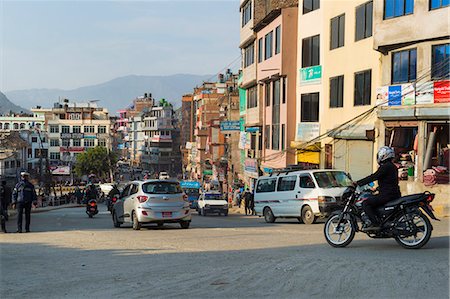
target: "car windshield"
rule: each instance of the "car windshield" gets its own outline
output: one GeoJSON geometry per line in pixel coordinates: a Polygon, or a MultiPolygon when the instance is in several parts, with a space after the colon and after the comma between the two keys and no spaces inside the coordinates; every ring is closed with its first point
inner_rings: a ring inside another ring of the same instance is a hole
{"type": "Polygon", "coordinates": [[[345,172],[333,171],[324,171],[322,172],[316,172],[315,171],[314,176],[320,188],[346,187],[352,186],[352,181],[347,175],[345,172]]]}
{"type": "Polygon", "coordinates": [[[220,194],[205,194],[204,199],[207,200],[223,200],[222,195],[220,194]]]}
{"type": "Polygon", "coordinates": [[[173,194],[182,193],[182,190],[179,184],[180,183],[172,182],[150,182],[142,185],[142,188],[144,193],[153,194],[173,194]]]}

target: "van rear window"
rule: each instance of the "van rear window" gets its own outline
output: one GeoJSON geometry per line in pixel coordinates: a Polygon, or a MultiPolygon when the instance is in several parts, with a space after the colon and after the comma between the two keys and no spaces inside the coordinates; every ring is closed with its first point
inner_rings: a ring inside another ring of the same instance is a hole
{"type": "Polygon", "coordinates": [[[258,184],[256,189],[256,193],[273,192],[275,191],[276,182],[276,178],[269,178],[265,179],[262,179],[258,181],[258,184]]]}

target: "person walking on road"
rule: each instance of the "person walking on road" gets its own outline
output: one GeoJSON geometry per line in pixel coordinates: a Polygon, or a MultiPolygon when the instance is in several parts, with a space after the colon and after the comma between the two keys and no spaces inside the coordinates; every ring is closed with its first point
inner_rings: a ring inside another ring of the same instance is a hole
{"type": "Polygon", "coordinates": [[[252,194],[249,190],[248,188],[247,188],[243,196],[244,196],[245,204],[245,215],[250,215],[252,214],[251,205],[251,200],[252,194]]]}
{"type": "Polygon", "coordinates": [[[7,213],[7,209],[9,202],[9,201],[6,196],[4,186],[3,188],[3,183],[0,187],[0,220],[1,230],[3,233],[7,233],[6,229],[7,213]]]}
{"type": "Polygon", "coordinates": [[[22,234],[22,228],[23,212],[25,212],[25,228],[26,232],[30,232],[31,209],[33,202],[36,203],[37,197],[34,186],[29,180],[29,173],[25,172],[21,172],[21,179],[19,183],[15,187],[12,194],[12,200],[13,208],[17,208],[18,215],[17,218],[17,232],[22,234]]]}

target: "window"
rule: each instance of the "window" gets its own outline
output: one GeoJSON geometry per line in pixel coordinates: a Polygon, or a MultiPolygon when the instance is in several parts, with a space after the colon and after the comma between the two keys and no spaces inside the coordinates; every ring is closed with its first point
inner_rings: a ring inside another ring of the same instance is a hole
{"type": "Polygon", "coordinates": [[[94,126],[84,126],[84,133],[94,133],[94,126]]]}
{"type": "Polygon", "coordinates": [[[9,123],[5,123],[4,125],[4,129],[7,130],[9,130],[10,126],[10,124],[9,123]]]}
{"type": "Polygon", "coordinates": [[[54,147],[59,146],[59,139],[50,139],[50,146],[54,147]]]}
{"type": "Polygon", "coordinates": [[[81,145],[81,140],[79,139],[73,139],[73,146],[76,147],[80,147],[81,145]]]}
{"type": "Polygon", "coordinates": [[[245,48],[244,53],[244,67],[247,67],[253,64],[254,62],[254,45],[252,42],[252,44],[245,48]]]}
{"type": "Polygon", "coordinates": [[[252,108],[257,107],[258,102],[257,101],[257,86],[252,86],[254,87],[250,87],[247,91],[247,108],[252,108]]]}
{"type": "Polygon", "coordinates": [[[370,105],[371,101],[371,70],[367,70],[361,72],[355,73],[355,78],[354,101],[354,106],[366,105],[370,105]]]}
{"type": "Polygon", "coordinates": [[[139,186],[137,184],[133,184],[131,190],[130,195],[136,194],[139,190],[139,186]]]}
{"type": "Polygon", "coordinates": [[[61,127],[61,133],[70,133],[70,127],[65,125],[61,127]]]}
{"type": "Polygon", "coordinates": [[[84,139],[84,147],[94,147],[94,139],[84,139]]]}
{"type": "Polygon", "coordinates": [[[98,126],[98,133],[101,134],[106,134],[106,126],[98,126]]]}
{"type": "Polygon", "coordinates": [[[98,145],[104,147],[106,147],[106,140],[104,139],[99,139],[98,141],[98,145]]]}
{"type": "Polygon", "coordinates": [[[352,186],[353,182],[352,181],[347,175],[345,172],[339,171],[324,171],[322,172],[316,172],[315,171],[314,176],[320,188],[348,187],[352,186]]]}
{"type": "Polygon", "coordinates": [[[333,108],[339,107],[343,107],[343,95],[344,77],[343,75],[335,77],[331,78],[330,79],[330,107],[333,108]]]}
{"type": "Polygon", "coordinates": [[[430,9],[435,9],[444,7],[449,6],[450,1],[448,0],[430,0],[430,9]]]}
{"type": "Polygon", "coordinates": [[[21,131],[22,130],[25,129],[25,123],[21,123],[20,126],[21,131]]]}
{"type": "Polygon", "coordinates": [[[16,163],[15,162],[17,161],[13,160],[11,161],[10,162],[10,166],[11,168],[15,168],[16,167],[16,163]]]}
{"type": "Polygon", "coordinates": [[[37,137],[32,137],[31,139],[32,143],[37,143],[37,137]]]}
{"type": "Polygon", "coordinates": [[[9,161],[5,161],[4,164],[6,169],[10,168],[10,162],[9,161]]]}
{"type": "Polygon", "coordinates": [[[269,82],[268,81],[265,85],[265,98],[266,106],[270,106],[271,98],[271,83],[269,82]]]}
{"type": "Polygon", "coordinates": [[[260,64],[263,60],[263,40],[261,37],[258,41],[258,61],[260,64]]]}
{"type": "Polygon", "coordinates": [[[296,182],[297,178],[297,176],[286,176],[284,177],[280,177],[278,180],[277,191],[291,191],[295,189],[296,182]]]}
{"type": "Polygon", "coordinates": [[[318,122],[319,120],[319,93],[311,93],[309,94],[302,94],[301,97],[301,122],[318,122]]]}
{"type": "Polygon", "coordinates": [[[432,47],[432,79],[436,80],[447,79],[450,77],[450,71],[449,73],[450,65],[450,44],[444,44],[442,45],[436,45],[432,47]]]}
{"type": "Polygon", "coordinates": [[[72,131],[73,129],[73,133],[81,133],[81,126],[73,126],[72,131]]]}
{"type": "Polygon", "coordinates": [[[282,103],[284,104],[286,103],[287,93],[287,79],[285,76],[282,81],[282,103]]]}
{"type": "Polygon", "coordinates": [[[319,39],[320,35],[316,35],[316,36],[309,37],[302,40],[302,67],[308,67],[318,65],[320,64],[319,60],[320,56],[319,54],[320,50],[320,41],[319,39]]]}
{"type": "Polygon", "coordinates": [[[373,2],[371,1],[356,7],[356,24],[355,37],[355,41],[361,40],[372,36],[373,11],[373,2]]]}
{"type": "Polygon", "coordinates": [[[62,146],[65,147],[69,147],[70,145],[70,139],[62,139],[62,146]]]}
{"type": "Polygon", "coordinates": [[[272,57],[273,53],[273,45],[272,47],[273,41],[273,31],[272,31],[265,35],[265,60],[266,60],[272,57]]]}
{"type": "Polygon", "coordinates": [[[315,186],[314,182],[311,177],[311,176],[307,174],[308,175],[301,175],[300,178],[299,184],[300,188],[306,188],[311,189],[315,188],[315,186]]]}
{"type": "Polygon", "coordinates": [[[279,25],[275,30],[275,55],[280,53],[281,47],[281,25],[279,25]]]}
{"type": "Polygon", "coordinates": [[[60,153],[58,152],[51,152],[50,155],[50,159],[53,160],[60,160],[60,153]]]}
{"type": "Polygon", "coordinates": [[[19,128],[19,124],[18,123],[14,123],[13,126],[14,130],[18,130],[19,128]]]}
{"type": "Polygon", "coordinates": [[[281,150],[285,150],[285,124],[282,124],[281,127],[281,150]]]}
{"type": "Polygon", "coordinates": [[[392,84],[411,82],[416,80],[416,60],[417,58],[416,49],[412,49],[393,53],[392,58],[392,84]]]}
{"type": "Polygon", "coordinates": [[[59,126],[57,125],[50,125],[50,133],[59,133],[59,126]]]}
{"type": "Polygon", "coordinates": [[[280,136],[280,84],[280,80],[277,80],[273,82],[273,94],[272,101],[273,99],[272,116],[272,149],[275,150],[279,150],[280,136]]]}
{"type": "Polygon", "coordinates": [[[304,0],[303,3],[303,14],[305,14],[318,9],[320,8],[320,0],[304,0]]]}
{"type": "Polygon", "coordinates": [[[392,18],[406,15],[413,14],[414,10],[414,0],[385,0],[384,3],[384,19],[388,19],[392,18]]]}
{"type": "Polygon", "coordinates": [[[274,192],[275,190],[276,182],[276,178],[266,178],[268,179],[263,179],[259,180],[256,189],[256,193],[274,192]]]}
{"type": "Polygon", "coordinates": [[[344,14],[342,15],[341,15],[331,19],[331,39],[330,48],[331,50],[337,48],[342,47],[344,46],[345,32],[345,14],[344,14]]]}
{"type": "Polygon", "coordinates": [[[265,142],[265,147],[266,149],[270,149],[270,125],[265,125],[265,129],[264,136],[265,134],[265,139],[264,144],[265,142]]]}
{"type": "Polygon", "coordinates": [[[252,1],[248,1],[248,3],[243,7],[242,12],[242,27],[244,27],[252,18],[252,1]]]}

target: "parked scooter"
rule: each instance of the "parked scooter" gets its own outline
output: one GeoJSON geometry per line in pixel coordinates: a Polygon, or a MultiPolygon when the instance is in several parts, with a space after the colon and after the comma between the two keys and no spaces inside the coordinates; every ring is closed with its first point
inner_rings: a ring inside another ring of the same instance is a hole
{"type": "Polygon", "coordinates": [[[88,201],[86,208],[86,212],[89,217],[89,218],[93,218],[94,215],[98,214],[98,209],[96,200],[92,199],[88,201]]]}

